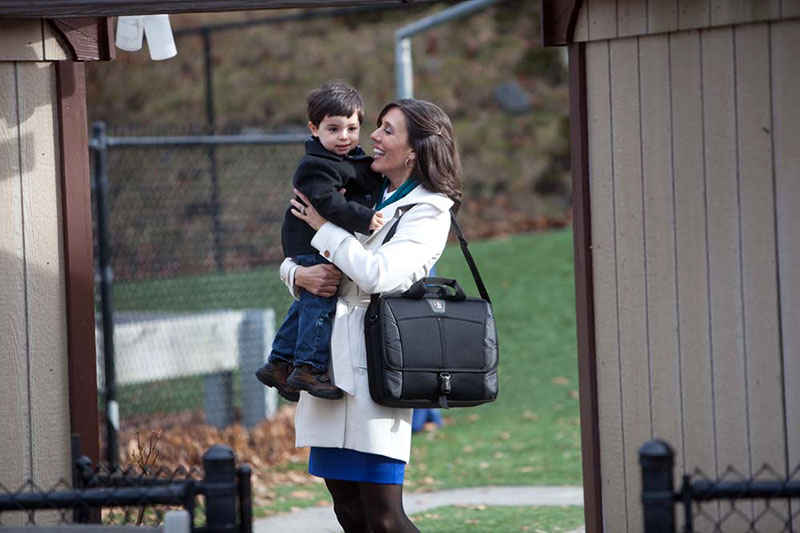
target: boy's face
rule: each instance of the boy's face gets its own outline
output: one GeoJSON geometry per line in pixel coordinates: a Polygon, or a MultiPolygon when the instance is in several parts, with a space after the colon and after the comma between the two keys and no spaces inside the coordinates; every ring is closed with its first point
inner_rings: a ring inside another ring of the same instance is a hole
{"type": "Polygon", "coordinates": [[[308,124],[312,134],[319,139],[324,148],[331,152],[341,155],[345,155],[358,145],[360,125],[357,112],[349,117],[341,116],[327,116],[320,122],[319,127],[310,122],[308,124]]]}

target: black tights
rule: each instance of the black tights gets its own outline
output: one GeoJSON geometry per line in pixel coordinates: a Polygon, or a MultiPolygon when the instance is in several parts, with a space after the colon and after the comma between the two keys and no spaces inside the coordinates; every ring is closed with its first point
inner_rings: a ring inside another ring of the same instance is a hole
{"type": "Polygon", "coordinates": [[[335,514],[345,533],[420,533],[404,512],[402,500],[402,484],[381,484],[325,479],[326,485],[333,499],[335,514]]]}

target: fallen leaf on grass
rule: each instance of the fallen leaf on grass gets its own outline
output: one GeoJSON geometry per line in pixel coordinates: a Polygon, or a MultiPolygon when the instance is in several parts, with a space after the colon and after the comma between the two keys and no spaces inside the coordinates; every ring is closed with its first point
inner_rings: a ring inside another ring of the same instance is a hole
{"type": "Polygon", "coordinates": [[[313,497],[315,495],[311,492],[307,491],[301,491],[294,491],[290,493],[290,496],[294,498],[301,499],[309,499],[313,497]]]}
{"type": "Polygon", "coordinates": [[[579,392],[576,390],[570,390],[569,394],[571,398],[575,399],[579,399],[579,392]]]}
{"type": "Polygon", "coordinates": [[[466,453],[472,453],[475,449],[473,446],[469,445],[465,445],[462,450],[466,453]]]}
{"type": "Polygon", "coordinates": [[[479,464],[479,468],[484,469],[488,468],[491,465],[487,462],[482,462],[479,464]]]}
{"type": "Polygon", "coordinates": [[[474,519],[467,519],[469,520],[465,520],[465,522],[466,524],[477,525],[479,524],[479,521],[474,519]]]}
{"type": "Polygon", "coordinates": [[[568,385],[571,383],[570,382],[567,378],[559,376],[560,377],[556,377],[551,380],[551,383],[559,385],[568,385]]]}
{"type": "Polygon", "coordinates": [[[523,416],[526,420],[533,421],[538,420],[538,416],[535,412],[529,411],[525,411],[523,415],[523,416]]]}
{"type": "Polygon", "coordinates": [[[510,439],[511,437],[511,436],[510,432],[506,431],[507,432],[504,432],[500,435],[501,439],[506,440],[510,439]]]}
{"type": "Polygon", "coordinates": [[[479,420],[480,416],[481,415],[475,414],[471,414],[466,417],[466,419],[467,421],[472,422],[479,420]]]}

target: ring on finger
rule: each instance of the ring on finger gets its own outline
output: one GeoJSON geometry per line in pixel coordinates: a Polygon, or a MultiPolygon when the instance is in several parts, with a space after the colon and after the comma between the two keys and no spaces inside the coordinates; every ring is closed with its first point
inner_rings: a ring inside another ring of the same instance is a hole
{"type": "Polygon", "coordinates": [[[306,215],[306,208],[304,205],[301,209],[301,213],[302,215],[306,215]]]}

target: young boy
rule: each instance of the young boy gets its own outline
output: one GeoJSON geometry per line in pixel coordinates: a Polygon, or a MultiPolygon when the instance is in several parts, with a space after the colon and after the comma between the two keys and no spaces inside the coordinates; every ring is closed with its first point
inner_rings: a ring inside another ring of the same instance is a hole
{"type": "MultiPolygon", "coordinates": [[[[309,126],[312,136],[305,144],[305,153],[294,174],[293,185],[307,196],[314,207],[324,218],[349,231],[366,234],[383,226],[382,214],[372,209],[380,189],[380,175],[370,169],[371,160],[358,145],[360,125],[363,119],[363,102],[356,89],[342,82],[331,82],[311,92],[307,98],[309,126]],[[343,187],[346,191],[344,195],[339,192],[343,187]]],[[[299,300],[294,301],[275,337],[268,362],[256,372],[257,378],[267,386],[275,387],[282,396],[291,401],[298,401],[300,389],[320,398],[339,399],[344,393],[331,383],[327,373],[330,356],[331,321],[336,299],[316,296],[305,290],[301,290],[299,300]]],[[[328,263],[310,243],[316,231],[290,213],[291,208],[286,212],[282,228],[282,243],[285,255],[302,267],[328,263]]]]}

